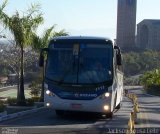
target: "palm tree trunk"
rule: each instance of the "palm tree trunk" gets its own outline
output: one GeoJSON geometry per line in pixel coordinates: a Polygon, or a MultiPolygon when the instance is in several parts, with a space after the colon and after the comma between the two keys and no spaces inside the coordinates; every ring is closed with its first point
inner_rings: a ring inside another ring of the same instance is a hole
{"type": "Polygon", "coordinates": [[[45,65],[43,65],[42,72],[42,87],[40,99],[40,102],[44,102],[44,81],[45,69],[45,65]]]}
{"type": "Polygon", "coordinates": [[[21,52],[20,67],[20,77],[19,90],[18,88],[19,92],[18,90],[17,103],[18,105],[22,105],[22,106],[26,105],[24,91],[24,54],[23,45],[21,45],[21,52]]]}

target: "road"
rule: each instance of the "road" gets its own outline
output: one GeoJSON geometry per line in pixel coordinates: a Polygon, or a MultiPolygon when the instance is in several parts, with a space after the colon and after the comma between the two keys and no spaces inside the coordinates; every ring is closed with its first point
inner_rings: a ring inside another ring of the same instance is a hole
{"type": "MultiPolygon", "coordinates": [[[[131,112],[132,108],[132,104],[128,98],[124,97],[121,109],[117,111],[115,111],[113,119],[101,117],[89,114],[73,114],[71,115],[69,114],[64,117],[57,117],[55,113],[52,109],[49,109],[45,108],[35,113],[14,119],[6,121],[0,123],[1,128],[5,131],[6,129],[10,129],[18,132],[15,134],[47,134],[58,133],[63,134],[67,133],[76,134],[85,134],[90,133],[94,134],[94,133],[98,134],[101,133],[105,134],[109,132],[116,133],[119,128],[123,133],[126,130],[128,122],[129,118],[129,113],[131,112]]],[[[144,94],[140,88],[132,88],[133,89],[129,89],[129,92],[133,92],[137,94],[140,107],[140,113],[138,113],[138,124],[136,124],[136,128],[151,128],[148,130],[152,130],[154,127],[155,129],[155,133],[160,133],[159,128],[160,130],[160,117],[159,119],[160,111],[160,97],[155,97],[144,94]]]]}
{"type": "Polygon", "coordinates": [[[139,121],[140,121],[138,126],[137,124],[137,127],[142,128],[147,127],[147,128],[151,127],[153,128],[160,127],[160,97],[149,95],[144,93],[144,92],[141,87],[136,88],[132,88],[131,86],[131,90],[128,90],[131,92],[136,94],[137,95],[140,109],[140,113],[138,115],[139,121]]]}
{"type": "Polygon", "coordinates": [[[114,116],[111,120],[111,118],[106,118],[93,115],[84,113],[78,114],[73,114],[71,115],[69,114],[64,117],[57,117],[55,113],[52,109],[48,109],[46,108],[42,110],[35,113],[18,118],[2,122],[0,124],[2,128],[9,127],[13,127],[17,129],[18,128],[19,133],[28,134],[35,132],[35,134],[38,130],[38,134],[48,134],[52,132],[59,133],[69,133],[73,132],[74,133],[81,133],[86,132],[90,133],[91,131],[94,133],[98,133],[101,131],[108,131],[108,128],[114,128],[112,127],[123,128],[127,128],[127,124],[129,119],[129,114],[132,108],[132,104],[128,98],[124,98],[124,100],[121,109],[117,111],[115,111],[114,116]]]}

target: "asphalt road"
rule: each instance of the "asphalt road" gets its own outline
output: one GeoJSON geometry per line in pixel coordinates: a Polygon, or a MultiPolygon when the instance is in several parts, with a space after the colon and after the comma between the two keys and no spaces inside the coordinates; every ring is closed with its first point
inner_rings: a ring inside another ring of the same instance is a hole
{"type": "Polygon", "coordinates": [[[137,126],[139,128],[143,128],[145,127],[150,128],[154,128],[159,127],[160,129],[160,97],[156,96],[154,96],[147,94],[143,91],[141,87],[136,88],[132,88],[131,86],[131,90],[128,90],[131,92],[136,94],[138,98],[139,105],[140,111],[140,113],[138,113],[138,117],[139,123],[137,126]]]}
{"type": "Polygon", "coordinates": [[[68,114],[64,117],[57,117],[55,113],[52,109],[45,108],[35,113],[18,118],[6,121],[0,123],[1,128],[2,128],[4,132],[6,129],[14,129],[13,131],[18,129],[18,134],[37,134],[64,133],[102,133],[102,132],[106,133],[106,131],[109,131],[108,128],[127,128],[127,124],[129,119],[129,114],[132,108],[132,104],[128,98],[124,98],[121,109],[117,111],[115,111],[114,116],[112,119],[94,115],[95,114],[80,113],[76,114],[68,114]]]}
{"type": "MultiPolygon", "coordinates": [[[[6,131],[16,132],[13,134],[53,134],[51,133],[62,134],[70,133],[73,134],[85,134],[90,133],[94,134],[119,133],[125,133],[127,126],[129,118],[129,113],[131,112],[132,108],[132,104],[128,98],[124,97],[121,109],[117,111],[115,111],[114,116],[111,120],[111,118],[106,118],[85,113],[77,114],[69,114],[64,117],[57,117],[55,113],[52,109],[45,108],[35,113],[14,119],[2,122],[0,122],[1,130],[0,132],[8,132],[6,131]]],[[[152,131],[157,134],[160,133],[160,97],[150,96],[143,93],[140,88],[132,87],[133,88],[129,91],[137,94],[140,108],[140,113],[138,113],[138,124],[136,124],[136,128],[144,129],[146,130],[142,132],[147,133],[146,131],[152,131]]]]}

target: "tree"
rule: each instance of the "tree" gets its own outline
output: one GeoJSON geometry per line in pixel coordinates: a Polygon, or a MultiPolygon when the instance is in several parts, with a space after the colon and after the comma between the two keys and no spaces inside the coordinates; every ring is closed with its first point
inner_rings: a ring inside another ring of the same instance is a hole
{"type": "MultiPolygon", "coordinates": [[[[44,32],[42,36],[43,37],[39,37],[39,36],[35,34],[34,37],[33,42],[33,46],[32,44],[33,49],[39,53],[40,53],[41,49],[43,48],[47,48],[47,46],[49,42],[49,41],[52,37],[61,36],[67,36],[68,34],[64,29],[57,32],[54,30],[55,26],[54,24],[53,26],[46,30],[44,32]]],[[[40,101],[43,102],[44,100],[44,82],[42,78],[42,87],[40,101]]],[[[41,77],[45,78],[44,77],[44,66],[42,70],[41,73],[42,71],[41,77]]]]}
{"type": "Polygon", "coordinates": [[[44,32],[42,36],[43,37],[37,36],[39,35],[34,34],[33,45],[32,43],[32,48],[39,53],[40,53],[40,52],[42,48],[46,48],[49,42],[49,41],[52,37],[61,36],[67,36],[68,34],[64,29],[57,32],[54,30],[56,25],[54,25],[52,26],[46,30],[44,32]]]}
{"type": "Polygon", "coordinates": [[[24,62],[24,48],[32,43],[33,39],[33,34],[37,28],[43,21],[42,13],[39,11],[40,7],[39,5],[34,4],[25,12],[24,12],[21,16],[17,10],[14,15],[10,16],[4,12],[4,8],[5,8],[7,4],[7,0],[5,0],[0,7],[0,19],[5,28],[8,28],[13,35],[16,45],[17,46],[20,48],[20,84],[18,89],[17,100],[17,104],[20,105],[25,105],[24,87],[24,62]]]}

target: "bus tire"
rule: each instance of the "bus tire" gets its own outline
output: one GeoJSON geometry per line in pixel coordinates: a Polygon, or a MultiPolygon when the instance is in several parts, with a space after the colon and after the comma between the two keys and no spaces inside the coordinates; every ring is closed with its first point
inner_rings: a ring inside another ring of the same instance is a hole
{"type": "Polygon", "coordinates": [[[57,116],[63,116],[64,115],[64,111],[62,110],[55,110],[57,116]]]}

